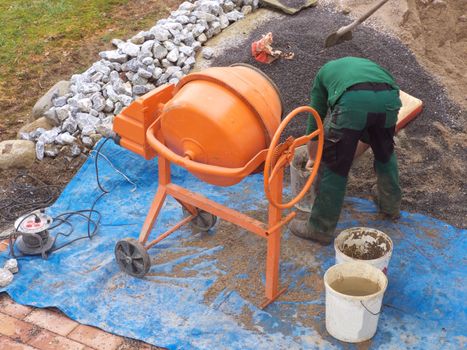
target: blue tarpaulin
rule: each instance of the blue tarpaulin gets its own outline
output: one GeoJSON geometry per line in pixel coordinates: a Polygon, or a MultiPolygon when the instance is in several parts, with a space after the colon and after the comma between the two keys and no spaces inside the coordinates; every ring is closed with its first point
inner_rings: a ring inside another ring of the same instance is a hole
{"type": "MultiPolygon", "coordinates": [[[[10,285],[3,289],[17,302],[38,307],[57,307],[74,320],[114,333],[172,349],[352,349],[358,347],[334,340],[325,330],[324,296],[322,278],[326,269],[335,264],[333,247],[320,247],[284,232],[281,277],[283,285],[288,285],[287,292],[263,311],[257,306],[264,289],[265,247],[262,239],[234,226],[219,221],[210,232],[193,234],[189,227],[184,227],[148,251],[154,264],[144,279],[131,277],[120,271],[114,259],[114,247],[118,240],[127,237],[137,237],[157,187],[157,162],[143,159],[108,142],[102,152],[137,185],[136,190],[102,159],[99,163],[100,175],[105,187],[113,190],[96,205],[103,218],[97,235],[91,240],[81,240],[54,253],[46,260],[36,257],[24,257],[19,260],[20,271],[10,285]]],[[[389,285],[384,297],[384,306],[376,335],[368,345],[371,349],[459,349],[465,346],[467,334],[465,276],[466,230],[461,230],[427,216],[405,212],[397,223],[379,220],[372,202],[355,198],[347,198],[338,229],[365,225],[387,232],[394,241],[394,252],[388,271],[389,285]]],[[[214,187],[201,182],[181,168],[172,167],[173,182],[248,214],[265,213],[267,206],[260,174],[250,176],[237,185],[225,188],[214,187]]],[[[93,159],[89,158],[48,212],[53,216],[69,210],[88,209],[100,193],[97,187],[93,159]]],[[[182,218],[182,212],[178,203],[170,197],[163,208],[152,234],[153,239],[182,218]]],[[[86,233],[86,224],[77,218],[74,222],[75,229],[71,237],[59,237],[58,244],[86,233]]],[[[0,263],[9,256],[3,252],[0,263]]]]}

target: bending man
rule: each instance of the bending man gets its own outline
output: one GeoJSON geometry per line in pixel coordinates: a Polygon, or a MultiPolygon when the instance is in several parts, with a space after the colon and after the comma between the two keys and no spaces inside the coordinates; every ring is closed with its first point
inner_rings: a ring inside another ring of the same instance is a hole
{"type": "MultiPolygon", "coordinates": [[[[311,105],[323,119],[330,108],[330,116],[324,120],[325,135],[324,150],[316,187],[316,198],[308,221],[295,219],[290,225],[291,232],[297,236],[327,244],[332,242],[344,199],[348,176],[359,141],[369,144],[374,154],[374,166],[377,177],[378,197],[376,201],[380,213],[391,218],[399,218],[401,195],[397,162],[394,152],[394,133],[401,102],[399,98],[399,89],[390,73],[375,63],[367,59],[352,57],[346,57],[326,63],[318,72],[315,78],[311,92],[311,105]]],[[[308,120],[307,135],[315,130],[317,125],[311,115],[308,120]]],[[[308,145],[309,154],[313,155],[318,143],[312,140],[308,145]]]]}

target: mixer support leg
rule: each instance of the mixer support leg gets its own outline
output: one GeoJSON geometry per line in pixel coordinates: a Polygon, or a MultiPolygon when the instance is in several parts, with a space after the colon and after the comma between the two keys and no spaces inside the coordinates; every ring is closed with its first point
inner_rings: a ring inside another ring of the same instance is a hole
{"type": "Polygon", "coordinates": [[[159,185],[157,191],[146,218],[139,236],[139,241],[144,245],[147,241],[152,228],[162,207],[164,202],[167,195],[166,188],[165,186],[159,185]]]}
{"type": "Polygon", "coordinates": [[[170,162],[166,159],[162,157],[158,157],[158,162],[159,184],[157,191],[140,233],[139,240],[143,245],[147,242],[149,235],[154,224],[165,200],[167,195],[166,185],[170,183],[171,179],[170,168],[170,162]]]}
{"type": "MultiPolygon", "coordinates": [[[[280,296],[286,289],[279,290],[279,272],[280,252],[281,234],[282,229],[280,227],[271,232],[267,239],[266,278],[266,301],[260,306],[264,308],[280,296]]],[[[271,196],[278,202],[282,201],[283,168],[272,180],[271,185],[271,196]]],[[[270,204],[269,207],[269,214],[268,225],[270,228],[276,226],[281,221],[282,215],[282,210],[270,204]]]]}

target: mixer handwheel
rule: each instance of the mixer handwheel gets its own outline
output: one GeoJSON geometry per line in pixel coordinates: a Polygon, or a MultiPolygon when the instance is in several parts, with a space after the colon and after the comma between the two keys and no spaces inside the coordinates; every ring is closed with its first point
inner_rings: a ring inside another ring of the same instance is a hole
{"type": "MultiPolygon", "coordinates": [[[[210,213],[200,209],[197,209],[197,215],[190,223],[193,228],[197,231],[205,232],[207,231],[215,225],[217,221],[217,216],[214,215],[210,213]]],[[[183,211],[185,215],[189,215],[190,214],[187,209],[186,210],[183,206],[183,211]]]]}
{"type": "Polygon", "coordinates": [[[305,195],[308,191],[317,175],[323,151],[324,139],[324,130],[321,119],[317,111],[308,106],[302,106],[293,110],[281,123],[275,133],[269,147],[264,166],[264,189],[266,197],[274,207],[282,209],[287,209],[298,203],[305,195]],[[283,203],[275,198],[271,193],[271,185],[275,177],[292,161],[296,148],[306,144],[317,136],[318,138],[318,147],[314,159],[314,166],[305,184],[299,194],[287,203],[283,203]],[[286,140],[283,144],[278,144],[283,131],[286,127],[299,113],[311,113],[316,122],[317,130],[307,135],[295,139],[291,137],[286,140]]]}
{"type": "Polygon", "coordinates": [[[150,265],[150,258],[146,250],[142,244],[138,240],[131,238],[125,238],[125,239],[118,241],[115,247],[115,255],[117,263],[122,271],[130,275],[137,277],[143,277],[149,271],[150,265]]]}

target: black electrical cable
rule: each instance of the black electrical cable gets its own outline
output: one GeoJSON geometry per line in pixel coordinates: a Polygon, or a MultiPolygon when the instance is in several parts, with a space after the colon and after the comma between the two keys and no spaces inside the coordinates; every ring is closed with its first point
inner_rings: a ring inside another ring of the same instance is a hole
{"type": "Polygon", "coordinates": [[[48,185],[39,179],[29,174],[19,174],[11,182],[9,193],[9,198],[7,198],[0,200],[0,225],[9,223],[25,213],[37,210],[37,209],[49,206],[57,197],[62,186],[56,185],[48,185]]]}
{"type": "MultiPolygon", "coordinates": [[[[74,239],[65,243],[58,247],[52,248],[49,252],[55,252],[75,242],[86,238],[91,239],[97,232],[100,221],[102,216],[100,212],[94,209],[97,203],[103,196],[107,195],[110,191],[104,188],[101,183],[99,177],[98,159],[100,154],[103,147],[110,138],[106,138],[99,146],[96,152],[95,163],[94,161],[95,168],[96,180],[99,188],[102,192],[94,201],[90,209],[87,209],[63,213],[54,218],[54,220],[58,218],[67,223],[70,217],[76,215],[81,216],[87,219],[87,236],[82,236],[74,239]],[[98,216],[97,221],[93,220],[92,216],[95,212],[98,216]],[[95,227],[91,233],[91,224],[95,227]],[[87,217],[84,213],[90,213],[87,217]],[[65,219],[61,219],[61,216],[65,216],[65,219]]],[[[62,233],[57,233],[54,239],[54,245],[59,235],[68,236],[74,231],[70,231],[67,235],[62,233]]],[[[52,228],[59,227],[56,226],[52,228]]]]}
{"type": "MultiPolygon", "coordinates": [[[[67,225],[70,230],[63,232],[58,232],[53,239],[52,248],[47,253],[55,252],[75,242],[86,238],[91,239],[96,235],[102,216],[100,212],[94,209],[98,201],[111,191],[103,187],[99,178],[98,158],[103,147],[110,138],[106,138],[99,146],[96,152],[95,163],[94,161],[97,184],[102,193],[95,199],[90,209],[86,209],[67,212],[62,213],[53,218],[54,223],[47,229],[50,230],[57,228],[63,225],[67,225]],[[59,236],[69,237],[74,232],[74,228],[69,219],[74,216],[78,216],[84,218],[87,222],[87,235],[76,238],[64,243],[56,248],[54,246],[59,236]],[[98,216],[93,219],[93,214],[98,216]],[[94,228],[91,230],[91,225],[94,228]]],[[[14,191],[21,190],[20,195],[41,189],[49,191],[53,188],[61,186],[47,185],[40,180],[30,175],[20,174],[13,181],[13,185],[14,191]],[[19,177],[28,177],[41,185],[37,187],[29,186],[21,188],[17,181],[19,177]]],[[[21,209],[30,208],[33,204],[38,205],[37,201],[30,203],[22,203],[17,199],[11,199],[8,204],[0,207],[0,210],[5,208],[17,205],[19,207],[22,205],[21,209]]],[[[49,192],[47,197],[38,203],[47,205],[52,203],[56,196],[49,192]]],[[[13,246],[13,239],[20,233],[16,230],[16,232],[9,237],[10,242],[10,255],[15,257],[13,246]]],[[[47,206],[37,208],[37,205],[32,213],[21,220],[15,229],[19,228],[24,220],[32,215],[37,215],[33,212],[37,210],[43,209],[47,206]]],[[[41,249],[43,244],[41,237],[38,234],[37,236],[41,249]]],[[[12,220],[8,215],[0,215],[3,217],[12,220]]],[[[45,257],[45,252],[41,252],[42,256],[45,257]]]]}
{"type": "MultiPolygon", "coordinates": [[[[55,235],[54,240],[54,246],[58,237],[61,236],[69,237],[74,231],[73,227],[67,219],[76,215],[84,217],[88,221],[88,235],[79,237],[65,243],[57,247],[52,248],[48,252],[50,253],[55,252],[79,240],[85,239],[87,238],[92,239],[97,232],[101,218],[101,214],[97,211],[89,209],[90,210],[82,210],[73,212],[63,213],[56,217],[55,219],[61,220],[61,223],[49,229],[55,228],[63,224],[67,224],[71,227],[70,231],[65,233],[63,232],[59,232],[55,235]],[[82,213],[86,213],[89,212],[91,216],[93,212],[98,214],[98,218],[96,222],[88,216],[87,216],[82,213]],[[89,228],[91,223],[93,224],[94,228],[92,232],[89,231],[89,228]],[[68,216],[64,219],[59,218],[64,215],[68,216]]],[[[101,194],[100,198],[104,194],[101,194]]]]}
{"type": "MultiPolygon", "coordinates": [[[[95,163],[95,168],[96,178],[98,186],[102,192],[106,194],[109,193],[101,184],[99,178],[98,162],[98,158],[100,154],[100,152],[103,147],[110,138],[106,138],[99,146],[96,152],[95,163]]],[[[93,208],[95,203],[98,201],[96,200],[93,205],[92,208],[93,208]]]]}

